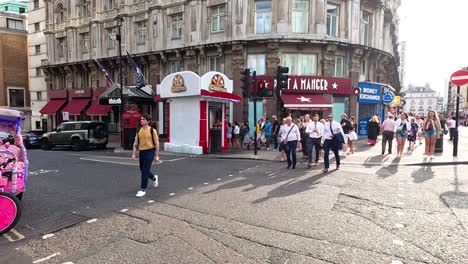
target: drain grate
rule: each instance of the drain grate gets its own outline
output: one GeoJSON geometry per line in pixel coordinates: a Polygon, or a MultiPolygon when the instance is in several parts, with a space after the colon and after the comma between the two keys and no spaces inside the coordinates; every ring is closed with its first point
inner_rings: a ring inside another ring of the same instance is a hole
{"type": "Polygon", "coordinates": [[[89,219],[88,217],[76,214],[70,213],[66,213],[62,214],[58,214],[50,216],[43,218],[38,222],[29,224],[26,227],[37,232],[43,235],[56,232],[63,229],[73,226],[89,219]]]}

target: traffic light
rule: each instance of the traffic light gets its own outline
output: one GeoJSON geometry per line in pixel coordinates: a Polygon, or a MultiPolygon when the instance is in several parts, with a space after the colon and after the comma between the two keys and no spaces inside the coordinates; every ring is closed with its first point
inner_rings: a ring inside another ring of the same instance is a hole
{"type": "Polygon", "coordinates": [[[243,96],[245,98],[250,98],[250,92],[251,78],[251,74],[250,69],[244,69],[241,73],[242,76],[241,79],[242,84],[241,85],[243,96]]]}
{"type": "Polygon", "coordinates": [[[266,92],[265,85],[265,81],[261,80],[260,79],[257,83],[257,97],[261,98],[266,97],[265,90],[266,92]]]}
{"type": "Polygon", "coordinates": [[[289,72],[289,68],[287,67],[278,66],[277,69],[276,82],[277,80],[276,93],[277,97],[281,96],[280,95],[280,90],[283,89],[287,89],[288,87],[288,80],[289,76],[286,74],[289,72]]]}

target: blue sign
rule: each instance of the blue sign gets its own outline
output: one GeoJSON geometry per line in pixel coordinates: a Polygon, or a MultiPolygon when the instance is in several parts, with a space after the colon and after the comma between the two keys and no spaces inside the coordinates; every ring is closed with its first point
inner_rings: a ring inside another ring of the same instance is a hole
{"type": "Polygon", "coordinates": [[[364,118],[359,121],[358,134],[361,135],[366,136],[368,131],[368,122],[370,118],[364,118]]]}
{"type": "Polygon", "coordinates": [[[385,92],[383,96],[383,103],[386,105],[390,104],[395,98],[395,96],[393,92],[385,92]]]}
{"type": "Polygon", "coordinates": [[[359,97],[359,103],[376,104],[380,104],[381,100],[381,88],[379,85],[370,83],[359,83],[360,92],[359,97]]]}

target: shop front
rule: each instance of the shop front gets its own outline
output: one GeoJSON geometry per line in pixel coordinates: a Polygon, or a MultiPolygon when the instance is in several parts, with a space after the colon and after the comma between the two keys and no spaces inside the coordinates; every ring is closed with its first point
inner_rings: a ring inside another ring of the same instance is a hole
{"type": "Polygon", "coordinates": [[[39,112],[44,115],[47,115],[47,122],[49,126],[46,131],[51,131],[57,127],[57,125],[63,122],[61,111],[67,102],[68,100],[68,90],[54,90],[48,91],[48,95],[49,101],[39,112]]]}
{"type": "Polygon", "coordinates": [[[194,72],[184,71],[169,75],[158,85],[157,92],[160,99],[168,107],[164,109],[165,114],[159,114],[159,120],[160,124],[164,124],[167,137],[167,141],[164,145],[165,151],[194,154],[210,153],[228,150],[228,142],[226,136],[228,111],[231,109],[230,104],[239,102],[241,98],[233,93],[233,81],[221,72],[209,72],[201,77],[194,72]]]}
{"type": "Polygon", "coordinates": [[[85,113],[85,109],[90,105],[92,97],[92,89],[88,89],[70,89],[68,95],[69,93],[69,99],[67,105],[62,109],[62,113],[63,121],[77,121],[88,120],[85,113]]]}

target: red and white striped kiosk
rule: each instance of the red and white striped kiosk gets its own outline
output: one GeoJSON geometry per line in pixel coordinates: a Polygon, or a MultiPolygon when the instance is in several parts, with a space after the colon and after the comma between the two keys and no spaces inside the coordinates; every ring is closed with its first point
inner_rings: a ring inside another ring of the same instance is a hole
{"type": "Polygon", "coordinates": [[[228,148],[228,142],[226,137],[227,131],[227,104],[240,102],[241,97],[232,93],[233,91],[233,81],[229,79],[225,74],[218,72],[209,72],[200,77],[196,73],[188,71],[184,71],[168,75],[157,87],[157,93],[161,99],[166,101],[169,105],[168,113],[158,121],[168,123],[167,134],[168,141],[164,145],[164,150],[172,152],[196,154],[210,153],[220,151],[226,151],[228,148]]]}

